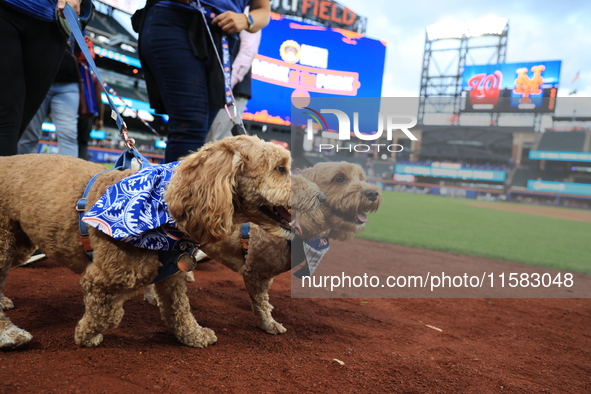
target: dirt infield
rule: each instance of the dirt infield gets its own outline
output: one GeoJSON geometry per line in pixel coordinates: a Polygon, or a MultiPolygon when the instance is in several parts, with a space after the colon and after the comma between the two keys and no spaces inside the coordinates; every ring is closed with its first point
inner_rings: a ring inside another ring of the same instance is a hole
{"type": "Polygon", "coordinates": [[[549,207],[521,204],[497,204],[482,202],[468,202],[467,205],[484,208],[535,215],[584,222],[591,222],[591,211],[579,209],[572,209],[553,207],[549,207]]]}
{"type": "MultiPolygon", "coordinates": [[[[271,290],[271,301],[276,307],[273,315],[289,329],[285,335],[271,336],[257,329],[240,276],[214,262],[198,265],[197,282],[188,285],[193,311],[200,323],[215,330],[219,343],[204,350],[181,346],[166,330],[155,307],[144,303],[140,294],[125,304],[126,315],[119,327],[108,332],[99,348],[78,348],[73,341],[74,328],[84,309],[77,276],[55,262],[42,262],[30,267],[17,268],[10,273],[6,293],[16,303],[16,309],[7,312],[14,323],[32,332],[34,339],[27,347],[13,351],[0,351],[0,393],[305,393],[591,393],[591,299],[291,299],[290,294],[290,274],[285,274],[277,278],[271,290]]],[[[382,248],[408,264],[438,263],[442,259],[458,260],[456,255],[380,243],[382,248]]],[[[353,255],[345,264],[357,263],[353,255]]]]}

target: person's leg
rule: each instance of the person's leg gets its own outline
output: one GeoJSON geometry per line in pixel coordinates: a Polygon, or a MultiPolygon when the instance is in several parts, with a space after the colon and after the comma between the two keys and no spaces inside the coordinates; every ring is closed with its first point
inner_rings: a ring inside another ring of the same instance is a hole
{"type": "Polygon", "coordinates": [[[206,139],[206,142],[209,142],[219,140],[231,135],[230,131],[232,126],[232,122],[228,116],[225,109],[220,109],[215,117],[206,139]]]}
{"type": "Polygon", "coordinates": [[[23,50],[25,74],[25,80],[26,96],[20,133],[21,135],[43,101],[53,82],[57,73],[65,52],[67,40],[55,22],[46,22],[36,21],[43,29],[35,34],[26,31],[28,41],[27,46],[23,50]],[[43,35],[42,39],[37,35],[43,35]]]}
{"type": "Polygon", "coordinates": [[[248,98],[241,96],[239,96],[235,98],[238,114],[239,113],[241,117],[243,113],[247,103],[248,103],[248,98]]]}
{"type": "Polygon", "coordinates": [[[0,156],[5,156],[17,154],[18,137],[25,99],[25,88],[21,46],[21,40],[18,29],[12,22],[12,15],[8,15],[8,10],[4,6],[0,8],[0,51],[4,60],[0,62],[0,103],[0,156]]]}
{"type": "Polygon", "coordinates": [[[40,138],[42,134],[42,125],[47,116],[53,93],[51,89],[50,89],[34,117],[29,123],[21,137],[18,143],[18,154],[22,154],[37,153],[40,138]]]}
{"type": "Polygon", "coordinates": [[[51,104],[51,115],[54,125],[55,123],[58,142],[58,153],[64,155],[78,157],[78,143],[77,134],[78,112],[80,94],[79,91],[79,85],[76,81],[72,83],[54,83],[51,89],[55,92],[51,104]]]}
{"type": "Polygon", "coordinates": [[[166,163],[175,161],[191,152],[199,149],[204,143],[211,122],[209,118],[210,107],[209,105],[206,66],[204,62],[196,58],[189,41],[188,30],[193,18],[192,13],[155,6],[149,10],[142,33],[140,47],[143,56],[157,84],[170,120],[168,125],[169,131],[165,159],[166,163]]]}
{"type": "Polygon", "coordinates": [[[88,144],[90,140],[90,133],[92,130],[94,122],[94,118],[79,118],[77,131],[78,135],[78,157],[85,160],[88,160],[88,144]]]}
{"type": "Polygon", "coordinates": [[[0,156],[4,156],[17,154],[19,137],[31,120],[45,97],[54,78],[65,49],[66,42],[56,23],[40,21],[10,8],[0,3],[0,52],[4,58],[11,61],[0,61],[0,129],[0,156]]]}

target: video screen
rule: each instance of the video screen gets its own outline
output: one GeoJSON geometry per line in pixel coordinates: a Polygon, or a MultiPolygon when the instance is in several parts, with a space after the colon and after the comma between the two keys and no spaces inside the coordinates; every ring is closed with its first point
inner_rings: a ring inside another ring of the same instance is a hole
{"type": "Polygon", "coordinates": [[[557,90],[559,85],[561,61],[539,61],[541,62],[517,63],[506,63],[486,65],[465,66],[462,76],[462,99],[460,111],[467,112],[519,112],[523,113],[542,112],[554,112],[556,103],[557,90]]]}
{"type": "Polygon", "coordinates": [[[384,70],[386,43],[378,40],[368,38],[354,32],[307,24],[286,19],[274,13],[270,24],[263,30],[260,48],[252,66],[252,98],[248,103],[244,112],[243,119],[285,125],[291,125],[291,97],[380,97],[384,70]]]}

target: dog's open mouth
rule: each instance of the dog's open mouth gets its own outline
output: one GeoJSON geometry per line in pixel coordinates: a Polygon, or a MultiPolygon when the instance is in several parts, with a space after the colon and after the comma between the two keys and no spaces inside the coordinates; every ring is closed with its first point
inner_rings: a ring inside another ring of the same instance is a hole
{"type": "Polygon", "coordinates": [[[354,214],[345,213],[338,211],[336,211],[336,215],[340,217],[349,222],[356,223],[354,224],[361,225],[368,221],[368,217],[367,213],[363,212],[358,212],[354,214]]]}
{"type": "Polygon", "coordinates": [[[298,235],[302,235],[302,230],[299,224],[295,218],[292,222],[292,216],[286,208],[279,206],[275,206],[271,208],[267,206],[262,206],[259,210],[269,217],[277,222],[279,226],[287,230],[292,231],[292,230],[298,235]]]}

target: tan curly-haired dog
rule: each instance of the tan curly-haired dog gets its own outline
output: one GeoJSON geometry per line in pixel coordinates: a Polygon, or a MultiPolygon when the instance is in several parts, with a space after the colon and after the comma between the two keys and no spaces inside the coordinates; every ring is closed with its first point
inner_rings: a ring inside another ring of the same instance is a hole
{"type": "Polygon", "coordinates": [[[319,163],[312,167],[301,171],[302,176],[317,184],[322,192],[326,195],[326,201],[322,208],[327,224],[330,229],[329,238],[344,241],[349,240],[364,230],[368,219],[367,212],[375,212],[382,202],[382,196],[380,192],[380,188],[367,182],[365,173],[359,165],[343,161],[341,162],[327,162],[319,163]]]}
{"type": "MultiPolygon", "coordinates": [[[[314,209],[311,198],[315,195],[307,189],[311,186],[300,177],[292,175],[293,209],[302,231],[296,236],[305,239],[323,236],[339,240],[347,240],[362,232],[368,219],[366,212],[375,212],[383,201],[379,188],[367,182],[363,169],[358,165],[345,162],[332,162],[330,163],[319,163],[312,167],[300,171],[303,177],[315,183],[316,187],[326,196],[320,209],[314,209]]],[[[240,231],[236,230],[233,234],[220,242],[203,248],[204,252],[210,257],[242,275],[258,325],[262,330],[270,334],[280,334],[286,332],[286,328],[274,319],[271,313],[273,308],[269,301],[268,290],[272,283],[274,277],[291,269],[291,249],[285,240],[277,238],[262,231],[256,226],[252,226],[248,255],[243,258],[240,231]]],[[[149,302],[156,303],[148,288],[145,297],[149,302]]]]}
{"type": "MultiPolygon", "coordinates": [[[[56,155],[21,155],[0,158],[0,286],[0,347],[14,347],[30,342],[32,335],[13,325],[2,310],[13,308],[12,302],[2,294],[9,269],[23,263],[38,246],[49,257],[80,273],[86,310],[75,331],[75,343],[84,346],[95,346],[101,343],[104,331],[118,325],[123,316],[123,303],[155,278],[159,266],[158,251],[138,248],[110,237],[90,227],[90,238],[94,251],[94,262],[90,264],[83,250],[79,235],[78,220],[75,204],[92,176],[104,170],[102,166],[74,158],[56,155]]],[[[290,236],[288,220],[278,215],[290,207],[290,155],[285,149],[253,137],[239,136],[209,144],[181,161],[170,181],[164,199],[179,229],[194,240],[203,244],[213,244],[230,235],[236,223],[248,221],[258,223],[262,229],[278,237],[290,236]]],[[[214,332],[199,325],[191,313],[183,275],[174,275],[154,285],[159,298],[162,319],[180,342],[191,347],[204,347],[217,341],[214,332]]],[[[108,187],[129,175],[132,171],[110,171],[99,175],[88,197],[88,209],[98,200],[108,187]]]]}
{"type": "MultiPolygon", "coordinates": [[[[254,224],[250,224],[250,238],[248,244],[248,254],[244,256],[243,241],[240,226],[236,227],[233,233],[218,243],[206,245],[202,247],[203,252],[209,257],[223,264],[242,275],[259,327],[270,334],[278,334],[286,331],[282,325],[274,320],[271,314],[272,306],[269,302],[268,290],[273,281],[274,277],[291,269],[291,250],[286,240],[270,234],[254,224]]],[[[292,217],[294,221],[294,235],[300,238],[309,239],[320,236],[328,232],[324,216],[320,207],[326,198],[317,185],[299,175],[292,175],[292,217]]],[[[148,285],[144,291],[144,299],[150,303],[156,305],[160,304],[154,290],[154,285],[148,285]]],[[[192,273],[188,273],[188,282],[193,280],[192,273]]]]}

